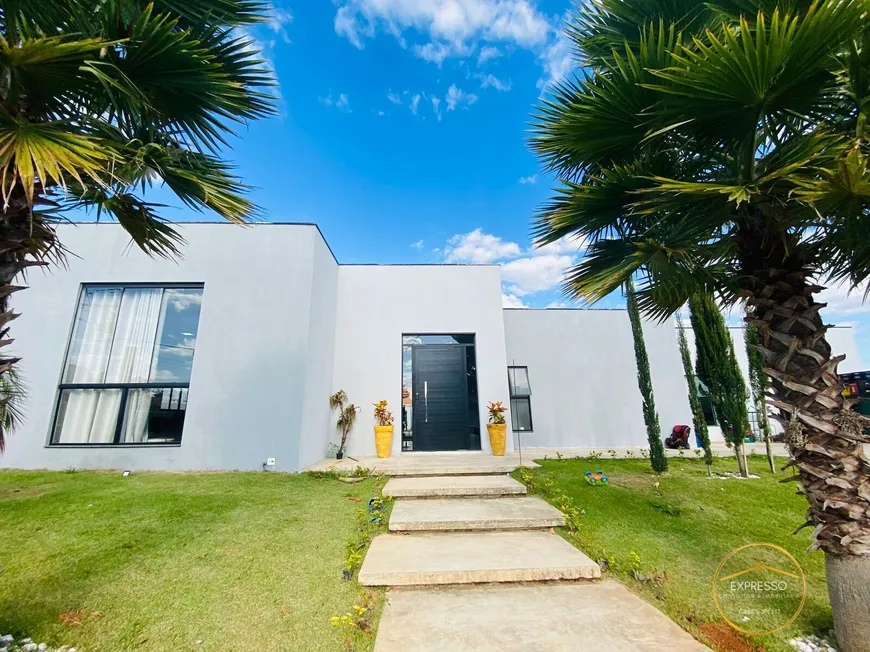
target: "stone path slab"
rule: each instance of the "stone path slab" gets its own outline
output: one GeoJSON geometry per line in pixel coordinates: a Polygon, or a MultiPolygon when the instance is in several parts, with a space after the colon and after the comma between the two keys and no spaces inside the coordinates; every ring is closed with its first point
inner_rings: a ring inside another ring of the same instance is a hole
{"type": "Polygon", "coordinates": [[[528,491],[523,484],[506,475],[484,475],[482,476],[450,476],[393,478],[389,480],[383,490],[383,495],[399,498],[458,497],[482,496],[525,495],[528,491]]]}
{"type": "Polygon", "coordinates": [[[598,565],[558,535],[545,530],[528,531],[453,533],[421,533],[410,535],[379,535],[372,543],[359,574],[359,583],[368,586],[400,586],[591,579],[600,577],[600,569],[598,565]]]}
{"type": "Polygon", "coordinates": [[[555,652],[605,651],[610,652],[700,652],[708,649],[663,614],[616,582],[606,581],[602,583],[513,584],[390,590],[379,628],[374,652],[555,652]]]}
{"type": "Polygon", "coordinates": [[[389,530],[395,531],[495,530],[543,528],[564,526],[564,517],[559,510],[539,498],[523,496],[495,498],[437,498],[426,500],[399,500],[394,504],[389,523],[389,530]]]}

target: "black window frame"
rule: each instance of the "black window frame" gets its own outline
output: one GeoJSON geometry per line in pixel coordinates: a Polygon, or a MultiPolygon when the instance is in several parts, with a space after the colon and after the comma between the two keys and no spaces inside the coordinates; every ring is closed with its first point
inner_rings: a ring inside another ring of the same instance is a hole
{"type": "Polygon", "coordinates": [[[531,386],[528,369],[528,366],[514,365],[507,366],[508,374],[509,391],[511,406],[512,409],[514,402],[524,401],[528,408],[529,421],[527,429],[519,427],[518,419],[513,416],[511,418],[512,431],[515,433],[528,433],[534,431],[531,404],[531,386]],[[526,384],[528,388],[528,393],[515,393],[516,383],[516,375],[515,370],[524,369],[526,384]],[[513,379],[511,376],[512,370],[514,373],[513,379]]]}
{"type": "MultiPolygon", "coordinates": [[[[59,383],[46,447],[98,448],[113,447],[180,447],[183,437],[183,430],[178,440],[171,442],[164,441],[146,442],[125,442],[121,441],[126,412],[129,390],[154,389],[190,389],[190,382],[178,383],[165,382],[145,383],[59,383]],[[57,424],[64,390],[111,390],[120,389],[122,393],[112,442],[55,442],[57,424]]],[[[66,372],[82,298],[87,290],[93,288],[145,288],[176,289],[204,290],[204,282],[180,283],[147,282],[143,283],[129,282],[114,283],[108,282],[80,284],[75,309],[61,368],[61,379],[66,372]]]]}

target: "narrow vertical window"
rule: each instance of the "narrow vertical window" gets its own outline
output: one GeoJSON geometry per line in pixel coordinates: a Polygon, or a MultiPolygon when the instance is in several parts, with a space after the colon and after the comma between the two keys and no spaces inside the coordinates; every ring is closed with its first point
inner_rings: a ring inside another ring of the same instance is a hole
{"type": "Polygon", "coordinates": [[[82,291],[61,382],[51,441],[53,445],[74,444],[118,445],[131,444],[178,444],[181,439],[202,298],[202,287],[125,287],[85,286],[82,291]]]}
{"type": "Polygon", "coordinates": [[[532,431],[531,403],[530,403],[531,391],[528,374],[528,368],[523,366],[510,366],[508,370],[509,389],[511,398],[510,405],[512,428],[514,432],[523,432],[532,431]]]}

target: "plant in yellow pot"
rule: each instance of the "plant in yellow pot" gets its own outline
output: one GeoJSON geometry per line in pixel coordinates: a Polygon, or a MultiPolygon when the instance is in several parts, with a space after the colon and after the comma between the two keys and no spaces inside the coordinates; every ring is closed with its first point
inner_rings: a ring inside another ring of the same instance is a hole
{"type": "Polygon", "coordinates": [[[503,414],[509,410],[504,407],[501,401],[496,402],[488,402],[487,407],[489,414],[489,421],[487,428],[493,455],[502,456],[505,454],[506,433],[506,421],[503,414]]]}
{"type": "Polygon", "coordinates": [[[374,416],[377,423],[374,428],[375,432],[375,439],[377,458],[388,458],[391,452],[393,435],[393,426],[394,418],[391,411],[388,410],[388,404],[385,399],[374,404],[374,416]]]}

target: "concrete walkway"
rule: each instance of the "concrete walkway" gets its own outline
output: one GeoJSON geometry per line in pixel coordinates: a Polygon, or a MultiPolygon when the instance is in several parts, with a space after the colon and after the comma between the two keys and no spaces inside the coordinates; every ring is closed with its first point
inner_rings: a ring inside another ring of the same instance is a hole
{"type": "Polygon", "coordinates": [[[614,581],[600,582],[600,567],[551,529],[564,524],[564,515],[540,498],[526,496],[526,488],[504,474],[518,467],[519,459],[473,456],[461,462],[447,456],[444,474],[433,463],[433,456],[418,465],[396,462],[395,467],[403,476],[389,479],[383,494],[396,497],[389,524],[390,532],[374,539],[358,575],[361,585],[390,587],[374,652],[504,652],[600,650],[641,652],[667,649],[676,652],[694,652],[707,649],[664,615],[614,581]]]}

